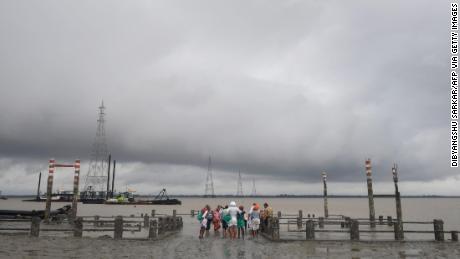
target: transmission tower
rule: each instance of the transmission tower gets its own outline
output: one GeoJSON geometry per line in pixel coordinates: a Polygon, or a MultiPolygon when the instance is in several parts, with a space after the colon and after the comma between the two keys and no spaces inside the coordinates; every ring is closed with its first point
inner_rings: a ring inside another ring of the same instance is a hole
{"type": "Polygon", "coordinates": [[[86,176],[85,182],[84,191],[104,191],[107,180],[107,164],[108,150],[106,141],[105,130],[105,108],[103,100],[99,109],[99,117],[97,121],[97,127],[96,136],[93,143],[92,148],[91,155],[88,172],[86,176]]]}
{"type": "Polygon", "coordinates": [[[207,175],[206,179],[205,188],[205,193],[204,197],[215,197],[213,180],[212,171],[212,165],[211,156],[209,156],[208,167],[207,175]]]}
{"type": "Polygon", "coordinates": [[[239,170],[238,174],[237,187],[237,191],[236,196],[243,196],[243,192],[242,181],[241,173],[239,170]]]}
{"type": "Polygon", "coordinates": [[[253,179],[252,182],[252,189],[251,196],[256,196],[257,195],[256,190],[255,179],[253,179]]]}

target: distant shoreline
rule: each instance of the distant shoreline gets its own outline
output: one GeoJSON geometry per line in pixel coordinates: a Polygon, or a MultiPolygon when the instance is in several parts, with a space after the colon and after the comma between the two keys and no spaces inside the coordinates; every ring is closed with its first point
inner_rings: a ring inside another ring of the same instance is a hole
{"type": "MultiPolygon", "coordinates": [[[[168,195],[171,197],[196,198],[323,198],[323,195],[290,195],[286,194],[276,195],[258,195],[254,196],[248,195],[242,196],[228,195],[230,194],[224,195],[216,195],[213,197],[205,197],[202,195],[190,195],[178,194],[168,195]]],[[[460,198],[460,196],[452,195],[401,195],[402,198],[460,198]]],[[[367,195],[328,195],[328,198],[367,198],[367,195]]],[[[4,197],[11,198],[27,198],[36,197],[36,195],[4,195],[4,197]]],[[[374,198],[394,198],[394,195],[390,194],[374,194],[374,198]]],[[[155,195],[151,195],[140,194],[135,197],[155,197],[155,195]]]]}

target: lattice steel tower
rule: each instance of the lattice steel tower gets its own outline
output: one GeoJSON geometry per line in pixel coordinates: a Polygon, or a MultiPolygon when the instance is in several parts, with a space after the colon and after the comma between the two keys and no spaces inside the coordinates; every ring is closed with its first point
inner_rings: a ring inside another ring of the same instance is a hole
{"type": "Polygon", "coordinates": [[[96,136],[92,148],[91,155],[88,172],[85,180],[84,191],[105,191],[105,187],[107,182],[107,164],[108,150],[106,141],[105,128],[105,108],[103,100],[99,109],[99,117],[97,121],[97,127],[96,136]]]}
{"type": "Polygon", "coordinates": [[[252,188],[251,196],[256,196],[257,195],[256,190],[255,179],[253,179],[252,182],[253,183],[252,188]]]}
{"type": "Polygon", "coordinates": [[[213,180],[212,171],[212,165],[211,156],[209,156],[208,165],[208,169],[205,186],[205,193],[204,197],[215,197],[213,180]]]}
{"type": "Polygon", "coordinates": [[[237,191],[236,196],[243,196],[243,192],[242,181],[241,173],[239,170],[238,174],[237,187],[237,191]]]}

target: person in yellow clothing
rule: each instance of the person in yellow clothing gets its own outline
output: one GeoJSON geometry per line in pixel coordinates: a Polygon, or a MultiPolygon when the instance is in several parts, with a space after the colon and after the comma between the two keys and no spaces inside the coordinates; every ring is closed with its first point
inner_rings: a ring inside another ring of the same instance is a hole
{"type": "Polygon", "coordinates": [[[268,222],[269,218],[273,217],[273,209],[267,204],[269,203],[264,203],[264,209],[262,213],[262,220],[264,227],[268,225],[268,222]]]}

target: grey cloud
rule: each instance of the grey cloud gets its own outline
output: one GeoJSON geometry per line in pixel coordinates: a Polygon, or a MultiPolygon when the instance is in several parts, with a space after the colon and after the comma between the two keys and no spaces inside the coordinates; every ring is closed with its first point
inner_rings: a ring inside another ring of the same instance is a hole
{"type": "MultiPolygon", "coordinates": [[[[215,157],[215,168],[225,173],[240,169],[247,174],[282,181],[315,181],[324,169],[336,181],[362,182],[364,158],[373,158],[376,180],[390,180],[389,173],[393,161],[399,163],[402,179],[427,181],[459,174],[449,168],[448,111],[448,72],[448,3],[424,1],[346,2],[339,1],[319,2],[292,1],[276,2],[246,1],[234,2],[204,1],[200,4],[189,2],[130,3],[113,1],[52,3],[47,1],[26,4],[15,1],[3,1],[0,5],[0,57],[0,110],[0,155],[18,162],[46,161],[51,157],[66,160],[78,158],[88,160],[96,125],[97,107],[103,98],[107,107],[107,129],[109,149],[120,162],[144,164],[143,171],[131,179],[133,183],[142,181],[156,165],[169,164],[193,178],[177,179],[176,185],[198,182],[198,168],[205,170],[208,155],[215,157]]],[[[174,179],[164,178],[169,184],[174,179]]]]}

